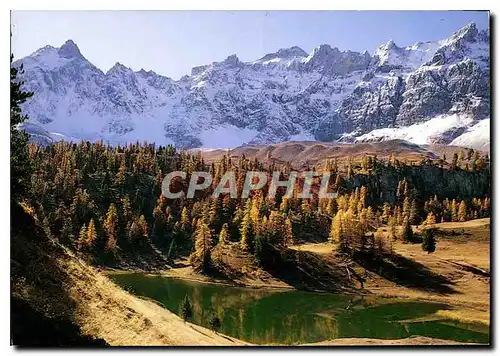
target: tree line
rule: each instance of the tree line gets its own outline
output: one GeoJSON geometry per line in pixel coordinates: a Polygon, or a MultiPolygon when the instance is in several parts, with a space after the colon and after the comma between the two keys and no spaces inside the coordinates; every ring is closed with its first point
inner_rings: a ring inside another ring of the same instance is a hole
{"type": "Polygon", "coordinates": [[[238,194],[242,191],[246,171],[261,170],[271,175],[274,170],[282,171],[282,179],[286,179],[291,170],[291,164],[266,164],[254,158],[234,157],[229,152],[214,162],[206,163],[200,152],[180,151],[171,146],[160,146],[145,143],[111,147],[100,142],[58,143],[45,147],[29,144],[27,152],[31,168],[29,204],[34,207],[50,234],[66,245],[92,258],[96,263],[115,264],[134,254],[148,253],[154,247],[169,259],[187,255],[197,268],[206,270],[210,265],[210,252],[218,244],[239,242],[242,250],[254,255],[262,263],[273,262],[291,243],[307,241],[330,241],[338,243],[344,250],[363,249],[374,251],[381,249],[390,250],[385,241],[374,232],[383,224],[388,224],[390,235],[396,236],[396,227],[445,221],[461,221],[490,215],[490,200],[483,181],[489,166],[475,172],[436,167],[440,170],[440,179],[454,183],[458,174],[475,175],[471,182],[480,181],[469,190],[477,196],[464,196],[460,199],[439,198],[441,192],[435,191],[429,198],[429,187],[403,165],[392,157],[385,161],[366,154],[360,161],[350,160],[342,165],[335,160],[327,160],[322,167],[312,167],[316,172],[326,171],[330,173],[329,190],[339,194],[333,199],[318,198],[321,177],[314,178],[311,187],[311,199],[298,199],[305,180],[297,179],[292,198],[285,197],[285,187],[279,187],[275,198],[267,197],[268,185],[258,191],[252,191],[248,199],[234,199],[225,193],[213,199],[212,193],[224,173],[230,170],[235,172],[238,194]],[[167,173],[175,170],[187,172],[187,180],[173,180],[171,191],[186,189],[190,174],[195,171],[207,171],[215,178],[208,189],[196,192],[194,199],[168,199],[161,195],[162,180],[167,173]],[[380,181],[402,177],[396,184],[384,186],[380,181]],[[382,201],[381,197],[393,197],[392,201],[382,201]]]}

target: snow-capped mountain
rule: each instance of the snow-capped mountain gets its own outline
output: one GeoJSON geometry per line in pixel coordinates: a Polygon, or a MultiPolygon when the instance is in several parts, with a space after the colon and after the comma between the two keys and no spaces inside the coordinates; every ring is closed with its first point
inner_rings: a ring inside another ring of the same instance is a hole
{"type": "Polygon", "coordinates": [[[103,140],[112,144],[146,140],[189,148],[199,147],[228,148],[246,144],[262,144],[293,140],[343,141],[347,142],[401,138],[418,143],[452,143],[484,148],[489,142],[489,121],[490,95],[489,33],[485,31],[479,31],[472,22],[448,38],[439,41],[420,43],[403,48],[390,41],[376,49],[373,56],[366,52],[341,51],[326,44],[320,45],[309,54],[299,47],[284,48],[251,62],[241,62],[236,55],[231,55],[223,61],[193,68],[190,74],[176,81],[146,70],[134,71],[119,63],[105,73],[86,60],[75,43],[70,40],[59,48],[47,46],[13,64],[24,64],[25,89],[36,92],[24,107],[31,120],[25,129],[53,139],[103,140]]]}

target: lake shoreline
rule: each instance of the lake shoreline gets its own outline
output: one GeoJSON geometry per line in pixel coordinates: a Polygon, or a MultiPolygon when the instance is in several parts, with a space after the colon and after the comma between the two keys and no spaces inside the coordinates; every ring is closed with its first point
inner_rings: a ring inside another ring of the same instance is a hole
{"type": "Polygon", "coordinates": [[[299,288],[285,284],[284,282],[278,283],[274,282],[266,283],[258,283],[240,280],[238,281],[227,281],[199,274],[195,275],[191,274],[187,275],[177,273],[175,268],[167,270],[155,271],[157,272],[132,269],[124,269],[102,268],[101,270],[104,274],[109,275],[136,273],[146,276],[158,276],[176,279],[191,282],[240,288],[245,288],[261,290],[301,291],[305,292],[327,294],[360,295],[368,296],[374,294],[366,290],[364,293],[362,290],[344,290],[337,293],[324,290],[309,288],[299,288]]]}
{"type": "MultiPolygon", "coordinates": [[[[171,278],[164,273],[131,273],[120,270],[111,272],[108,277],[119,286],[127,286],[126,289],[137,297],[154,303],[172,312],[178,311],[181,300],[188,294],[192,301],[196,299],[196,310],[204,310],[210,313],[211,306],[215,305],[227,311],[232,310],[235,300],[255,301],[263,297],[272,299],[263,304],[267,306],[271,300],[289,301],[282,305],[289,305],[290,300],[300,306],[302,298],[313,303],[306,314],[329,310],[335,305],[341,315],[348,314],[355,318],[367,306],[377,306],[386,311],[393,310],[387,315],[394,315],[394,310],[404,311],[406,318],[399,320],[411,326],[406,335],[390,334],[383,336],[378,333],[366,335],[358,340],[357,335],[365,335],[361,332],[352,334],[353,338],[343,334],[345,339],[336,339],[334,334],[326,333],[324,339],[295,339],[290,343],[280,339],[275,340],[246,338],[240,334],[233,334],[231,324],[227,324],[239,319],[226,315],[224,324],[227,330],[221,330],[220,334],[228,335],[256,345],[269,346],[288,346],[369,345],[464,345],[471,342],[480,343],[488,343],[484,338],[460,338],[448,341],[446,335],[434,334],[421,334],[420,326],[413,327],[414,323],[425,323],[444,322],[444,325],[456,325],[442,311],[447,312],[451,309],[447,304],[407,298],[398,298],[362,293],[337,293],[337,297],[333,293],[289,294],[289,292],[306,292],[296,288],[283,288],[255,286],[246,287],[239,285],[203,280],[203,278],[182,278],[178,276],[171,278]],[[424,335],[421,343],[413,335],[424,335]],[[409,340],[397,339],[403,336],[409,340]],[[231,289],[224,286],[237,287],[231,289]],[[162,281],[162,277],[168,278],[162,281]]],[[[460,322],[461,327],[469,332],[485,333],[485,326],[468,326],[460,322]]],[[[207,322],[200,319],[202,314],[193,322],[208,328],[207,322]]],[[[323,328],[328,324],[327,319],[316,320],[323,328]]],[[[277,319],[284,312],[284,308],[277,306],[277,319]]],[[[292,315],[297,310],[292,306],[292,315]]],[[[303,322],[309,326],[309,319],[303,322]]],[[[317,314],[323,317],[328,314],[317,314]]],[[[392,330],[393,325],[386,330],[392,330]]]]}
{"type": "Polygon", "coordinates": [[[461,308],[455,313],[450,313],[450,318],[460,321],[460,314],[465,311],[469,315],[468,322],[474,324],[489,325],[489,320],[485,321],[482,308],[475,307],[457,300],[452,300],[444,296],[431,294],[412,295],[405,287],[396,286],[389,288],[384,287],[359,290],[343,291],[338,293],[321,290],[306,289],[298,288],[282,283],[250,283],[247,281],[226,281],[198,274],[194,274],[190,268],[183,267],[182,268],[175,268],[155,272],[130,269],[114,269],[110,268],[102,269],[102,272],[107,275],[138,273],[148,276],[158,276],[176,279],[191,282],[240,288],[246,288],[258,290],[291,291],[301,291],[313,293],[330,294],[339,294],[355,296],[373,296],[390,299],[396,298],[403,302],[429,302],[443,304],[456,308],[461,308]],[[178,274],[179,269],[184,270],[178,274]]]}
{"type": "MultiPolygon", "coordinates": [[[[207,284],[220,285],[234,287],[257,289],[267,289],[274,290],[278,289],[287,290],[296,290],[314,293],[321,293],[340,294],[338,293],[309,288],[299,288],[282,283],[271,282],[266,284],[262,283],[257,283],[239,280],[240,281],[227,281],[199,274],[196,275],[183,273],[176,273],[178,268],[156,271],[146,271],[142,270],[121,268],[117,269],[113,268],[102,268],[101,271],[107,275],[121,274],[138,273],[147,276],[160,276],[207,284]]],[[[464,307],[463,302],[450,300],[438,294],[433,294],[417,296],[409,296],[405,287],[399,286],[390,287],[390,293],[386,287],[376,287],[354,290],[346,290],[341,292],[341,294],[355,295],[374,296],[409,299],[419,301],[441,302],[442,303],[457,306],[464,307]]],[[[468,309],[477,309],[468,307],[468,309]]]]}
{"type": "Polygon", "coordinates": [[[295,287],[284,284],[270,283],[265,284],[261,283],[250,283],[242,281],[226,281],[202,275],[180,275],[174,272],[176,268],[169,270],[164,270],[155,272],[130,269],[119,269],[103,268],[102,270],[106,275],[110,275],[134,273],[139,273],[148,276],[159,276],[206,284],[220,285],[232,287],[259,289],[270,289],[274,290],[278,289],[287,290],[300,290],[317,293],[327,293],[329,292],[318,290],[313,290],[299,289],[295,287]]]}

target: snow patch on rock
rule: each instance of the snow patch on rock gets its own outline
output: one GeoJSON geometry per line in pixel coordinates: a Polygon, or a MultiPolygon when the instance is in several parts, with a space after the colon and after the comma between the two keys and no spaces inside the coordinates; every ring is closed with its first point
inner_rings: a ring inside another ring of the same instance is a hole
{"type": "Polygon", "coordinates": [[[357,137],[355,141],[362,142],[374,142],[398,139],[405,140],[417,144],[429,144],[434,143],[433,138],[444,134],[455,129],[467,127],[475,121],[471,117],[456,115],[447,116],[443,115],[434,118],[425,122],[412,125],[406,127],[377,129],[363,135],[357,137]]]}
{"type": "Polygon", "coordinates": [[[466,132],[461,135],[453,140],[450,144],[452,145],[468,147],[484,150],[490,150],[490,119],[484,119],[478,123],[473,126],[469,127],[466,132]]]}

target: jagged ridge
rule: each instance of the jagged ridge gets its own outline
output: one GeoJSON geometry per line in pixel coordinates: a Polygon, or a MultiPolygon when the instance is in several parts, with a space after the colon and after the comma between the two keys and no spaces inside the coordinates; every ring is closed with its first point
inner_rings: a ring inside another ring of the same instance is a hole
{"type": "Polygon", "coordinates": [[[377,136],[377,129],[390,129],[398,139],[398,128],[422,123],[432,119],[458,116],[463,125],[457,130],[429,134],[429,140],[447,143],[456,140],[483,147],[490,136],[479,135],[473,143],[458,138],[466,129],[489,117],[489,35],[471,23],[445,39],[401,48],[391,41],[377,49],[374,54],[343,51],[325,44],[317,47],[309,55],[299,47],[284,48],[252,62],[241,62],[235,54],[225,60],[193,68],[191,74],[177,81],[143,69],[134,71],[117,62],[106,74],[85,59],[75,43],[70,40],[59,48],[47,46],[16,62],[25,66],[25,88],[37,93],[24,107],[30,117],[31,124],[41,126],[36,133],[46,130],[46,136],[54,139],[103,140],[112,144],[146,140],[162,144],[172,143],[181,147],[234,147],[245,143],[264,144],[292,140],[354,141],[358,138],[380,140],[388,135],[377,136]]]}

